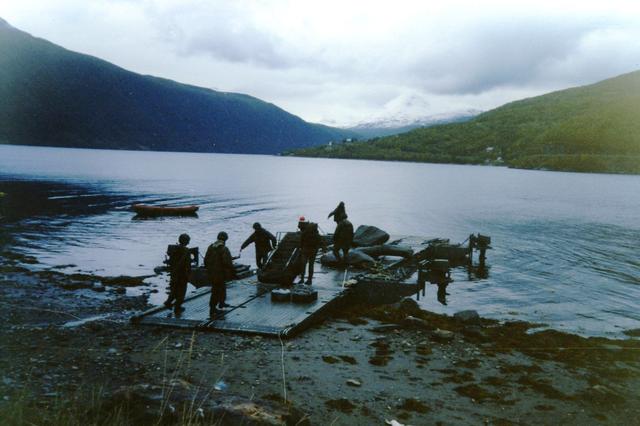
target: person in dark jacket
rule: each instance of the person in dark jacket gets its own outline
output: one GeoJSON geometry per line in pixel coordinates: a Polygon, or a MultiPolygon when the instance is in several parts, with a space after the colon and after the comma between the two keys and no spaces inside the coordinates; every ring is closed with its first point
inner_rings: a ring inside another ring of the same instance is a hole
{"type": "Polygon", "coordinates": [[[259,269],[261,269],[266,261],[269,253],[277,245],[277,239],[270,232],[263,228],[260,223],[256,222],[253,226],[254,231],[251,235],[241,246],[240,251],[241,251],[254,242],[255,246],[256,264],[259,269]]]}
{"type": "Polygon", "coordinates": [[[228,240],[228,236],[226,232],[220,232],[217,237],[217,241],[208,247],[204,260],[205,267],[207,271],[212,284],[212,288],[210,302],[210,317],[216,313],[216,308],[222,309],[231,306],[226,303],[226,281],[234,277],[235,273],[233,265],[232,257],[229,250],[226,246],[226,241],[228,240]]]}
{"type": "Polygon", "coordinates": [[[331,218],[333,215],[335,223],[339,223],[342,219],[346,219],[347,217],[345,206],[344,202],[341,201],[335,209],[329,214],[327,218],[331,218]]]}
{"type": "Polygon", "coordinates": [[[179,245],[175,246],[170,246],[170,251],[168,251],[169,261],[170,283],[170,293],[167,300],[163,304],[169,309],[175,300],[174,311],[177,316],[184,311],[182,304],[184,301],[189,277],[191,270],[191,253],[187,246],[190,242],[190,238],[188,234],[181,234],[178,239],[179,245]]]}
{"type": "Polygon", "coordinates": [[[302,265],[302,269],[299,284],[304,283],[305,272],[308,264],[308,277],[306,284],[311,285],[313,280],[314,266],[315,261],[318,250],[321,244],[321,238],[318,229],[318,224],[311,222],[307,222],[304,217],[301,217],[298,226],[301,232],[300,241],[300,246],[302,265]]]}
{"type": "Polygon", "coordinates": [[[334,234],[333,253],[339,263],[347,264],[349,250],[350,250],[353,240],[354,233],[353,226],[350,221],[348,221],[345,214],[345,218],[338,222],[334,234]],[[343,253],[343,257],[340,256],[340,249],[343,253]]]}

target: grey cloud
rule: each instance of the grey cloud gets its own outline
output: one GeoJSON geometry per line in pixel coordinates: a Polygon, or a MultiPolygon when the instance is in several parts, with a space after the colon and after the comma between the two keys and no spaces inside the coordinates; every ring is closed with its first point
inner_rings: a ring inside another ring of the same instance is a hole
{"type": "Polygon", "coordinates": [[[550,64],[568,57],[579,48],[581,40],[598,26],[593,23],[530,22],[495,22],[490,26],[479,26],[470,31],[462,38],[463,42],[458,44],[450,40],[444,40],[440,42],[450,46],[448,51],[437,56],[425,55],[410,69],[414,76],[424,76],[420,84],[427,89],[435,93],[450,94],[477,94],[499,87],[531,84],[545,74],[546,69],[550,64]]]}
{"type": "Polygon", "coordinates": [[[205,54],[217,59],[234,63],[255,65],[271,68],[287,68],[293,65],[289,56],[282,53],[284,42],[271,33],[258,27],[251,19],[241,3],[233,3],[209,5],[186,2],[164,9],[160,9],[151,3],[147,10],[158,33],[158,38],[172,46],[175,51],[183,57],[205,54]]]}
{"type": "Polygon", "coordinates": [[[271,68],[289,68],[292,64],[291,60],[278,52],[277,45],[268,35],[252,29],[245,29],[238,31],[228,31],[224,29],[216,29],[209,32],[200,33],[190,37],[180,49],[180,53],[184,55],[206,53],[218,58],[232,62],[257,64],[271,68]]]}
{"type": "Polygon", "coordinates": [[[38,0],[40,7],[22,7],[16,1],[14,16],[3,16],[13,24],[16,17],[23,17],[16,25],[69,48],[96,55],[135,71],[153,74],[221,90],[243,92],[270,101],[307,119],[338,122],[357,121],[370,116],[414,113],[418,116],[468,108],[487,109],[512,100],[566,87],[590,83],[640,68],[640,30],[637,10],[593,9],[561,11],[531,3],[529,9],[522,9],[519,3],[511,8],[480,6],[463,11],[447,8],[439,15],[426,6],[404,11],[401,4],[387,6],[403,15],[399,22],[392,13],[388,18],[389,25],[372,25],[361,12],[341,4],[334,13],[354,14],[353,25],[341,25],[324,15],[287,16],[288,2],[188,0],[66,0],[58,2],[38,0]],[[274,4],[282,6],[277,15],[272,9],[274,4]]]}

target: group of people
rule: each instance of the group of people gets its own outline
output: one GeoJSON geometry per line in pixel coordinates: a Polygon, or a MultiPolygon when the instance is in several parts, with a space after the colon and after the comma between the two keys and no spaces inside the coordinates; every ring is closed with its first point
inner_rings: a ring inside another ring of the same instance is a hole
{"type": "MultiPolygon", "coordinates": [[[[209,246],[204,258],[204,263],[212,288],[210,303],[210,315],[214,316],[216,312],[230,306],[226,301],[226,282],[234,277],[235,273],[232,256],[226,245],[229,236],[225,231],[217,234],[217,240],[209,246]]],[[[169,254],[170,290],[168,298],[164,303],[165,307],[169,308],[173,306],[175,315],[179,315],[185,310],[182,306],[185,298],[188,280],[191,272],[192,254],[188,247],[190,240],[189,234],[181,234],[178,239],[179,245],[169,254]]]]}
{"type": "MultiPolygon", "coordinates": [[[[235,274],[233,259],[229,250],[226,246],[228,236],[226,232],[220,232],[217,236],[217,240],[209,246],[204,257],[204,263],[212,288],[210,303],[210,312],[211,318],[219,311],[230,306],[226,302],[226,282],[233,278],[235,274]]],[[[170,292],[168,298],[164,303],[167,308],[174,307],[175,315],[179,315],[185,310],[182,306],[186,293],[187,284],[191,271],[192,257],[188,246],[190,239],[189,234],[181,234],[178,239],[179,244],[169,255],[170,279],[170,292]]],[[[298,228],[300,232],[300,252],[302,265],[299,283],[312,284],[315,262],[318,251],[323,244],[317,224],[300,217],[298,224],[298,228]],[[308,268],[308,276],[305,282],[305,274],[308,268]]],[[[340,202],[338,206],[327,216],[336,222],[336,228],[334,234],[333,253],[339,263],[346,263],[353,240],[353,225],[348,221],[344,202],[340,202]]],[[[261,269],[265,266],[269,253],[277,246],[277,240],[275,236],[256,222],[253,226],[254,232],[242,243],[240,252],[251,244],[255,244],[256,266],[261,269]]]]}
{"type": "MultiPolygon", "coordinates": [[[[323,244],[318,231],[318,225],[312,222],[307,222],[305,218],[301,217],[298,225],[301,235],[300,242],[300,246],[302,265],[299,284],[305,283],[311,285],[313,280],[314,266],[317,254],[319,249],[323,244]],[[308,277],[305,282],[305,273],[308,268],[308,277]]],[[[336,223],[336,228],[334,232],[332,251],[338,263],[346,265],[348,261],[348,254],[353,242],[354,231],[352,225],[347,216],[344,202],[340,202],[336,208],[330,213],[327,218],[333,218],[336,223]]]]}

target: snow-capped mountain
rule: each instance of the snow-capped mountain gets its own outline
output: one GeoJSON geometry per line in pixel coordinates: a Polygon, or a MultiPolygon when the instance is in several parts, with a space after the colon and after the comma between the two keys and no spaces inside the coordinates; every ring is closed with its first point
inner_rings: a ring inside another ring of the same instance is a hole
{"type": "Polygon", "coordinates": [[[407,132],[420,127],[424,127],[455,122],[461,122],[469,120],[481,113],[482,111],[474,109],[437,114],[419,118],[408,116],[398,115],[370,121],[363,121],[351,126],[344,128],[360,134],[364,138],[370,138],[386,136],[407,132]]]}

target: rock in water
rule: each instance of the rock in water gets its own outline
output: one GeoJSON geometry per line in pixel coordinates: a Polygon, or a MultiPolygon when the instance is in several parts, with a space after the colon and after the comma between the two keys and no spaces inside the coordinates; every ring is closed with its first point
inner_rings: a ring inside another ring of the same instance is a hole
{"type": "Polygon", "coordinates": [[[380,245],[386,243],[390,238],[389,234],[382,230],[376,227],[372,226],[364,225],[360,225],[357,229],[354,234],[353,243],[356,246],[369,246],[380,245]]]}
{"type": "Polygon", "coordinates": [[[437,329],[432,332],[432,339],[437,341],[444,342],[448,342],[454,339],[454,333],[448,330],[437,329]]]}
{"type": "Polygon", "coordinates": [[[418,328],[429,329],[430,327],[427,321],[409,315],[402,322],[402,324],[408,327],[413,327],[418,328]]]}
{"type": "Polygon", "coordinates": [[[460,311],[454,314],[454,318],[455,318],[461,321],[468,322],[478,322],[480,319],[480,317],[476,310],[463,310],[465,311],[460,311]]]}
{"type": "Polygon", "coordinates": [[[405,315],[416,316],[422,312],[416,300],[410,297],[406,297],[400,301],[392,306],[399,312],[405,315]]]}
{"type": "Polygon", "coordinates": [[[93,290],[99,292],[104,292],[105,290],[105,288],[103,284],[99,282],[95,282],[92,287],[93,290]]]}

